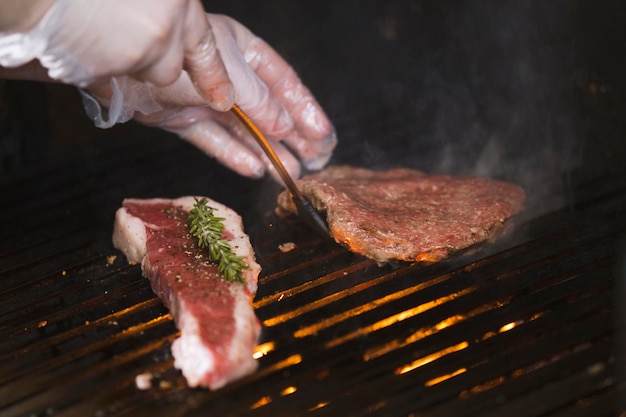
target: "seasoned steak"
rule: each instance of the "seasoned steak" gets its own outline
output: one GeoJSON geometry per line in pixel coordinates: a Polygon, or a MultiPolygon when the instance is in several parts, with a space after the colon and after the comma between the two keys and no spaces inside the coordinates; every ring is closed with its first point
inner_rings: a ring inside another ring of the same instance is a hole
{"type": "MultiPolygon", "coordinates": [[[[386,262],[392,259],[407,261],[438,261],[453,252],[490,238],[506,219],[516,214],[522,209],[525,198],[524,191],[516,185],[486,178],[470,178],[454,176],[436,176],[409,169],[394,169],[387,171],[376,171],[346,166],[334,166],[296,181],[299,188],[318,211],[325,213],[331,234],[337,242],[348,247],[352,251],[381,262],[386,262]]],[[[278,196],[278,214],[298,212],[289,193],[285,191],[278,196]]]]}
{"type": "Polygon", "coordinates": [[[241,219],[234,211],[212,200],[208,204],[216,209],[215,216],[226,218],[223,238],[229,241],[236,255],[243,256],[249,269],[243,271],[244,284],[226,281],[218,271],[216,263],[208,258],[206,251],[198,247],[196,239],[190,235],[187,225],[188,212],[194,205],[194,197],[184,197],[175,200],[157,199],[146,200],[126,199],[116,214],[113,238],[114,246],[123,251],[130,262],[141,262],[143,274],[149,278],[153,290],[169,309],[181,333],[180,337],[173,342],[172,349],[176,367],[182,371],[190,386],[203,386],[216,389],[235,379],[250,373],[256,369],[256,361],[252,358],[260,331],[260,324],[254,313],[251,302],[257,287],[257,278],[260,271],[247,235],[244,233],[241,219]]]}

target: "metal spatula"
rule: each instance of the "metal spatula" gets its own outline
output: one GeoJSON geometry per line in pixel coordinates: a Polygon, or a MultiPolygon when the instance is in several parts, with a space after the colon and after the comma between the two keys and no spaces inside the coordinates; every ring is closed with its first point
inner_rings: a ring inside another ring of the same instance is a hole
{"type": "Polygon", "coordinates": [[[302,194],[267,140],[261,132],[246,114],[240,109],[238,105],[234,104],[231,111],[239,118],[261,147],[276,169],[285,185],[292,195],[294,203],[298,210],[298,216],[307,224],[319,232],[326,235],[330,235],[326,222],[313,206],[309,199],[302,194]]]}

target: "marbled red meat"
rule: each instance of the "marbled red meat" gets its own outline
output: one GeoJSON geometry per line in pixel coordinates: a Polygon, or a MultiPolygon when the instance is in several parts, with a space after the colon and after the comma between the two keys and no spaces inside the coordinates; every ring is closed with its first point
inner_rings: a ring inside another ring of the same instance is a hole
{"type": "MultiPolygon", "coordinates": [[[[522,210],[525,198],[524,191],[516,185],[492,179],[429,175],[419,171],[408,169],[394,169],[386,171],[376,171],[346,166],[334,166],[296,181],[299,188],[318,211],[325,213],[331,234],[337,242],[348,247],[352,251],[384,263],[392,259],[406,261],[437,261],[456,251],[488,239],[498,230],[505,220],[522,210]]],[[[297,213],[289,192],[282,192],[278,198],[278,213],[297,213]]]]}
{"type": "Polygon", "coordinates": [[[209,259],[205,250],[199,248],[194,237],[190,235],[187,225],[188,212],[194,205],[194,197],[184,197],[175,200],[157,199],[146,200],[130,199],[124,200],[122,208],[117,211],[113,239],[114,246],[123,251],[130,262],[141,262],[143,274],[148,277],[155,292],[169,309],[181,333],[180,337],[173,342],[172,349],[176,367],[182,371],[190,386],[204,386],[215,389],[256,369],[256,362],[252,356],[260,331],[260,325],[254,313],[251,302],[257,287],[257,278],[260,271],[247,235],[243,231],[241,219],[235,212],[219,203],[209,200],[209,206],[216,208],[215,215],[226,218],[223,238],[229,241],[235,253],[244,258],[249,269],[243,271],[245,284],[226,281],[218,271],[216,263],[209,259]]]}

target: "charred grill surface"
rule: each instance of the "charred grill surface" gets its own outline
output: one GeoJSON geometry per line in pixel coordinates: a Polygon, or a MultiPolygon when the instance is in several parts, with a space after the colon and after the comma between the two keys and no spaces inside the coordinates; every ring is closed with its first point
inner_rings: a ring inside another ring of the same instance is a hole
{"type": "MultiPolygon", "coordinates": [[[[112,216],[125,191],[114,182],[135,170],[159,176],[157,153],[136,159],[132,169],[118,164],[114,153],[90,165],[62,168],[3,186],[3,195],[15,194],[16,199],[3,201],[2,216],[8,220],[3,229],[0,280],[0,407],[3,416],[44,415],[199,415],[209,412],[219,415],[408,415],[419,412],[435,416],[458,415],[613,415],[623,388],[620,376],[624,359],[619,330],[624,276],[620,274],[626,228],[626,190],[620,181],[588,185],[578,190],[586,198],[573,205],[536,217],[518,217],[510,233],[494,244],[483,245],[434,264],[396,264],[381,267],[296,224],[275,218],[269,197],[263,207],[242,214],[263,270],[254,307],[264,327],[258,351],[259,371],[217,392],[188,389],[168,352],[177,332],[172,320],[141,275],[140,267],[128,265],[110,243],[112,216]],[[135,385],[135,376],[146,371],[152,375],[152,388],[142,392],[135,385]],[[296,248],[283,254],[277,246],[290,240],[296,248]],[[24,212],[32,213],[27,223],[21,221],[24,212]]],[[[163,153],[187,167],[204,158],[178,143],[163,153]]],[[[154,176],[147,176],[139,187],[149,194],[154,176]]],[[[185,173],[194,188],[207,186],[194,182],[195,171],[185,173]]],[[[159,179],[173,187],[179,176],[159,179]]],[[[232,185],[245,187],[246,181],[235,179],[232,185]]],[[[215,191],[227,195],[228,185],[215,191]]]]}

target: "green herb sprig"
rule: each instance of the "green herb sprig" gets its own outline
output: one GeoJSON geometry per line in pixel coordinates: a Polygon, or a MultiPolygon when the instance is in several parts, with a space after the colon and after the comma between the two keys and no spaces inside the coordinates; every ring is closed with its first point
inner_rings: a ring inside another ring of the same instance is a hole
{"type": "Polygon", "coordinates": [[[224,277],[227,281],[245,283],[242,275],[242,271],[248,268],[242,256],[236,256],[227,240],[222,239],[224,228],[223,221],[226,219],[214,215],[215,208],[209,206],[206,198],[199,199],[195,198],[195,204],[189,213],[188,222],[191,234],[198,239],[198,246],[201,248],[207,248],[211,259],[218,262],[218,270],[224,277]]]}

